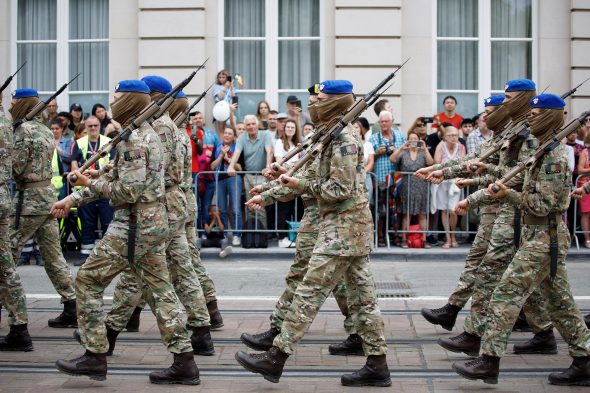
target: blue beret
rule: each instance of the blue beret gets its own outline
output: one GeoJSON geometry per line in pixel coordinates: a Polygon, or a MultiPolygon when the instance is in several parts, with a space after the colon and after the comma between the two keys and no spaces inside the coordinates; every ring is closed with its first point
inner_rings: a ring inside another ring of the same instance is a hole
{"type": "Polygon", "coordinates": [[[499,95],[494,95],[489,97],[484,100],[484,106],[498,106],[502,104],[505,98],[505,94],[501,94],[499,95]]]}
{"type": "Polygon", "coordinates": [[[530,104],[531,108],[552,109],[564,109],[565,105],[565,101],[560,97],[554,94],[546,93],[535,96],[531,99],[530,104]]]}
{"type": "Polygon", "coordinates": [[[28,88],[25,88],[21,89],[16,89],[12,94],[12,98],[16,99],[32,97],[38,97],[38,93],[37,90],[28,88]]]}
{"type": "Polygon", "coordinates": [[[514,79],[516,80],[511,80],[506,83],[505,88],[504,87],[505,92],[520,91],[532,91],[536,90],[536,86],[534,82],[530,80],[526,79],[514,79]]]}
{"type": "Polygon", "coordinates": [[[319,83],[319,92],[330,94],[343,94],[352,93],[353,86],[351,82],[347,80],[327,80],[319,83]]]}
{"type": "Polygon", "coordinates": [[[165,94],[169,93],[172,89],[171,83],[166,79],[160,76],[156,76],[152,75],[153,76],[147,76],[140,79],[147,84],[151,91],[153,91],[165,94]]]}
{"type": "Polygon", "coordinates": [[[150,94],[150,90],[148,86],[145,82],[138,80],[123,80],[118,83],[115,87],[115,92],[134,92],[150,94]]]}
{"type": "Polygon", "coordinates": [[[186,98],[186,94],[182,91],[180,91],[176,96],[176,98],[186,98]]]}

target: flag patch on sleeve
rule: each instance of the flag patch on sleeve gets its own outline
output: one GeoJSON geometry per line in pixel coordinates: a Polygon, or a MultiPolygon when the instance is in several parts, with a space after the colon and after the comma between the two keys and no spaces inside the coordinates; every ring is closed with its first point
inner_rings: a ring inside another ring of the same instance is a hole
{"type": "Polygon", "coordinates": [[[142,158],[141,157],[141,150],[136,149],[136,150],[124,152],[124,160],[127,161],[131,161],[142,158]]]}
{"type": "Polygon", "coordinates": [[[550,174],[561,173],[562,169],[561,164],[557,163],[558,164],[546,164],[545,166],[545,170],[546,174],[550,174]]]}
{"type": "Polygon", "coordinates": [[[351,145],[343,146],[340,148],[340,152],[342,156],[352,155],[357,153],[357,146],[354,144],[349,144],[351,145]]]}

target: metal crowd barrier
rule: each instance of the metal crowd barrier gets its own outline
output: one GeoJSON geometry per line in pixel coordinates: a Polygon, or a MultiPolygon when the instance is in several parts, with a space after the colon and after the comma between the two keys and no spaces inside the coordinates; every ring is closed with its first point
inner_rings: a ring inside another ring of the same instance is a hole
{"type": "MultiPolygon", "coordinates": [[[[584,236],[590,232],[590,231],[585,231],[582,229],[578,230],[578,211],[579,201],[571,198],[570,203],[574,203],[573,222],[573,230],[572,235],[575,240],[576,248],[578,250],[580,249],[579,240],[577,235],[580,234],[584,236]]],[[[584,177],[590,177],[590,175],[578,175],[575,180],[574,187],[577,187],[579,180],[584,177]]],[[[588,194],[589,199],[590,198],[590,194],[588,194]]]]}
{"type": "MultiPolygon", "coordinates": [[[[244,207],[243,202],[251,198],[246,192],[243,178],[247,175],[254,176],[253,184],[259,184],[267,181],[259,172],[245,171],[236,171],[236,176],[230,177],[225,181],[233,181],[236,188],[240,187],[240,212],[233,212],[231,217],[234,224],[238,221],[238,214],[243,213],[242,228],[225,228],[225,233],[236,231],[241,233],[246,232],[274,233],[287,234],[292,229],[279,229],[278,216],[278,203],[274,203],[274,221],[269,228],[263,226],[267,224],[262,222],[263,228],[258,226],[259,212],[250,210],[244,207]],[[253,217],[255,221],[254,229],[244,230],[247,217],[253,217]]],[[[428,183],[428,200],[426,208],[426,228],[418,231],[411,231],[407,228],[402,228],[394,221],[392,226],[386,225],[386,245],[390,247],[390,235],[406,233],[421,233],[432,234],[447,233],[443,230],[428,229],[430,225],[431,189],[432,185],[428,183]]],[[[211,202],[219,207],[219,197],[218,193],[219,183],[216,171],[204,171],[194,174],[193,188],[198,201],[200,201],[198,192],[201,181],[206,181],[202,178],[207,175],[212,175],[214,180],[207,180],[214,183],[214,192],[211,202]]],[[[375,173],[368,173],[374,186],[372,194],[369,198],[374,221],[374,243],[376,246],[378,241],[379,201],[379,194],[377,189],[375,173]]],[[[477,214],[471,211],[465,216],[460,216],[458,224],[461,228],[451,232],[455,234],[468,235],[477,233],[474,224],[470,224],[470,215],[477,214]]],[[[386,192],[385,224],[391,223],[390,197],[390,192],[386,192]]],[[[413,172],[396,172],[402,175],[402,181],[418,181],[413,176],[413,172]]],[[[295,203],[293,214],[295,221],[299,214],[299,204],[295,203]]],[[[411,219],[408,209],[405,213],[395,213],[396,217],[401,218],[401,214],[406,214],[409,226],[411,219]]],[[[410,196],[410,187],[407,187],[406,201],[409,206],[410,196]]],[[[197,229],[197,234],[202,235],[205,231],[202,227],[197,229]]],[[[447,210],[447,216],[450,217],[450,211],[447,210]]],[[[466,195],[464,188],[461,195],[466,195]]],[[[228,212],[228,223],[230,217],[228,212]]],[[[202,208],[199,203],[199,210],[202,208]]],[[[227,172],[218,172],[225,174],[227,172]]]]}

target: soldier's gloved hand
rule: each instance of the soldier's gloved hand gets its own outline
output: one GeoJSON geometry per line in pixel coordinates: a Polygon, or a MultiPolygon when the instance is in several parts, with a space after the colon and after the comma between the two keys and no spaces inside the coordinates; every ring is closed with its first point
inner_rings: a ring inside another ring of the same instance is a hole
{"type": "Polygon", "coordinates": [[[279,178],[279,182],[280,181],[282,186],[290,188],[297,188],[299,184],[299,180],[297,178],[288,176],[286,174],[282,174],[279,178]]]}
{"type": "Polygon", "coordinates": [[[464,215],[468,212],[470,204],[468,200],[464,198],[464,200],[459,201],[453,210],[453,213],[457,215],[464,215]]]}
{"type": "Polygon", "coordinates": [[[422,180],[426,180],[427,176],[433,171],[432,165],[428,167],[422,168],[416,171],[414,174],[415,177],[422,180]]]}
{"type": "Polygon", "coordinates": [[[72,186],[84,186],[86,187],[90,185],[90,178],[84,175],[79,171],[75,170],[68,175],[68,180],[72,186]],[[72,176],[76,175],[76,182],[72,182],[72,176]]]}
{"type": "Polygon", "coordinates": [[[426,178],[426,181],[436,184],[438,184],[442,183],[444,179],[443,172],[442,170],[432,171],[426,178]]]}
{"type": "Polygon", "coordinates": [[[508,192],[508,188],[503,184],[499,182],[495,182],[495,183],[489,185],[487,189],[487,190],[492,198],[496,199],[500,199],[505,198],[508,192]],[[498,191],[496,192],[495,190],[497,187],[498,191]]]}
{"type": "Polygon", "coordinates": [[[470,163],[465,163],[466,169],[475,175],[478,175],[487,170],[487,164],[480,162],[468,162],[470,163]]]}
{"type": "Polygon", "coordinates": [[[258,185],[253,187],[252,187],[249,192],[250,195],[254,196],[259,195],[262,191],[263,193],[262,185],[258,185]]]}
{"type": "Polygon", "coordinates": [[[68,196],[57,202],[53,205],[50,211],[50,213],[53,217],[58,218],[62,218],[66,216],[73,205],[73,200],[68,196]]]}
{"type": "Polygon", "coordinates": [[[265,204],[261,196],[260,195],[256,195],[245,203],[246,206],[252,210],[261,210],[265,208],[265,204]]]}
{"type": "Polygon", "coordinates": [[[583,188],[581,187],[577,188],[575,188],[570,194],[570,196],[574,199],[579,200],[583,199],[584,195],[586,194],[583,188]]]}
{"type": "Polygon", "coordinates": [[[462,189],[466,187],[468,187],[474,185],[473,179],[469,179],[458,178],[455,182],[456,186],[462,189]]]}

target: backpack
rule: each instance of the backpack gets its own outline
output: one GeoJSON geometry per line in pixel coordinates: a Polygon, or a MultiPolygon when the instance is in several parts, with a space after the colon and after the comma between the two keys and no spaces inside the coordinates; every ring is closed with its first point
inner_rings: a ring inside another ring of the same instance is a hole
{"type": "Polygon", "coordinates": [[[423,233],[417,232],[411,232],[414,231],[419,231],[420,229],[419,225],[410,225],[408,228],[409,231],[407,235],[407,243],[409,248],[424,248],[424,246],[423,233]]]}
{"type": "Polygon", "coordinates": [[[256,229],[264,229],[263,225],[259,219],[253,219],[251,218],[246,221],[243,231],[242,238],[242,247],[247,249],[252,248],[267,248],[268,246],[267,234],[263,232],[247,232],[256,229]]]}

